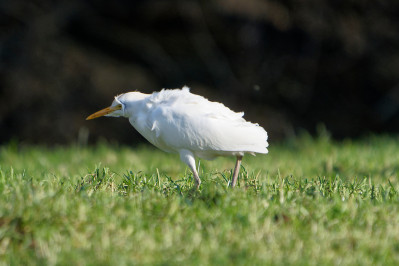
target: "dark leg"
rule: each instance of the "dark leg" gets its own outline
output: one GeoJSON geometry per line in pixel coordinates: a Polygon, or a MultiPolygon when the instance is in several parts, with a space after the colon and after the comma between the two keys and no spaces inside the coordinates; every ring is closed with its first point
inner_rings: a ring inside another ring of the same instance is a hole
{"type": "Polygon", "coordinates": [[[199,187],[201,183],[201,181],[197,172],[195,169],[196,168],[192,169],[193,174],[195,181],[195,188],[198,189],[199,189],[199,187]]]}
{"type": "Polygon", "coordinates": [[[235,187],[235,186],[237,182],[239,172],[242,159],[242,156],[237,156],[237,160],[235,166],[235,168],[233,174],[231,185],[232,188],[235,187]]]}

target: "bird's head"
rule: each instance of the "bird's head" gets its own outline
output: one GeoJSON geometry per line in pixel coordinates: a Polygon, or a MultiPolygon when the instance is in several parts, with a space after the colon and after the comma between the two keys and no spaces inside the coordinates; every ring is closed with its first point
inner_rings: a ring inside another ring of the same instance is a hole
{"type": "Polygon", "coordinates": [[[85,119],[89,120],[97,118],[102,116],[113,117],[118,117],[122,116],[124,117],[128,117],[137,102],[138,102],[144,98],[149,95],[138,92],[129,92],[116,96],[114,100],[110,106],[92,114],[85,119]]]}

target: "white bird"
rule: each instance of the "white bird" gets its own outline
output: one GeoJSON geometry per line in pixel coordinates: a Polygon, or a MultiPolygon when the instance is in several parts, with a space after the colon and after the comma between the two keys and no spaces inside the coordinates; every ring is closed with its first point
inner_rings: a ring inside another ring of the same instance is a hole
{"type": "Polygon", "coordinates": [[[237,158],[231,184],[233,188],[236,184],[242,158],[246,152],[253,155],[257,153],[268,154],[267,132],[260,126],[247,121],[243,118],[244,112],[236,113],[219,102],[212,102],[201,96],[190,93],[189,88],[185,86],[181,89],[163,90],[149,94],[137,92],[129,92],[116,96],[111,106],[101,110],[87,117],[88,120],[103,116],[120,117],[126,117],[134,128],[153,145],[166,152],[179,153],[182,161],[188,165],[194,176],[196,188],[202,183],[196,170],[195,157],[211,160],[219,156],[236,156],[237,158]]]}

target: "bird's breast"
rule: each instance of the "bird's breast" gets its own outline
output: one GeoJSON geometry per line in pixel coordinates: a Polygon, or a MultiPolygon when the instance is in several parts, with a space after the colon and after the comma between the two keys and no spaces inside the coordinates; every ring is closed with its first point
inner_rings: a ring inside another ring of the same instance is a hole
{"type": "Polygon", "coordinates": [[[157,121],[150,121],[147,119],[141,118],[130,118],[129,121],[134,128],[146,139],[152,144],[158,148],[164,151],[168,152],[172,152],[176,151],[170,148],[163,140],[162,135],[162,131],[158,126],[158,125],[157,121]]]}

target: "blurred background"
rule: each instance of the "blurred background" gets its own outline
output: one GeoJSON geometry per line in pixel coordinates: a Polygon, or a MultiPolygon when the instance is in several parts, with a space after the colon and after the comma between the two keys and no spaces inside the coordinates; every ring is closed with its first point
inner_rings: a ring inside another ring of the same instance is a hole
{"type": "Polygon", "coordinates": [[[2,0],[0,6],[0,144],[13,140],[35,144],[95,143],[99,138],[131,144],[144,141],[125,119],[101,119],[86,121],[87,115],[110,105],[115,95],[134,90],[149,93],[165,88],[176,88],[188,84],[192,92],[223,103],[235,111],[245,111],[245,118],[260,124],[269,132],[271,143],[292,136],[303,129],[313,134],[320,123],[337,139],[362,136],[368,133],[399,132],[399,1],[393,0],[368,1],[364,0],[244,0],[199,0],[195,1],[127,0],[58,0],[9,1],[2,0]]]}

